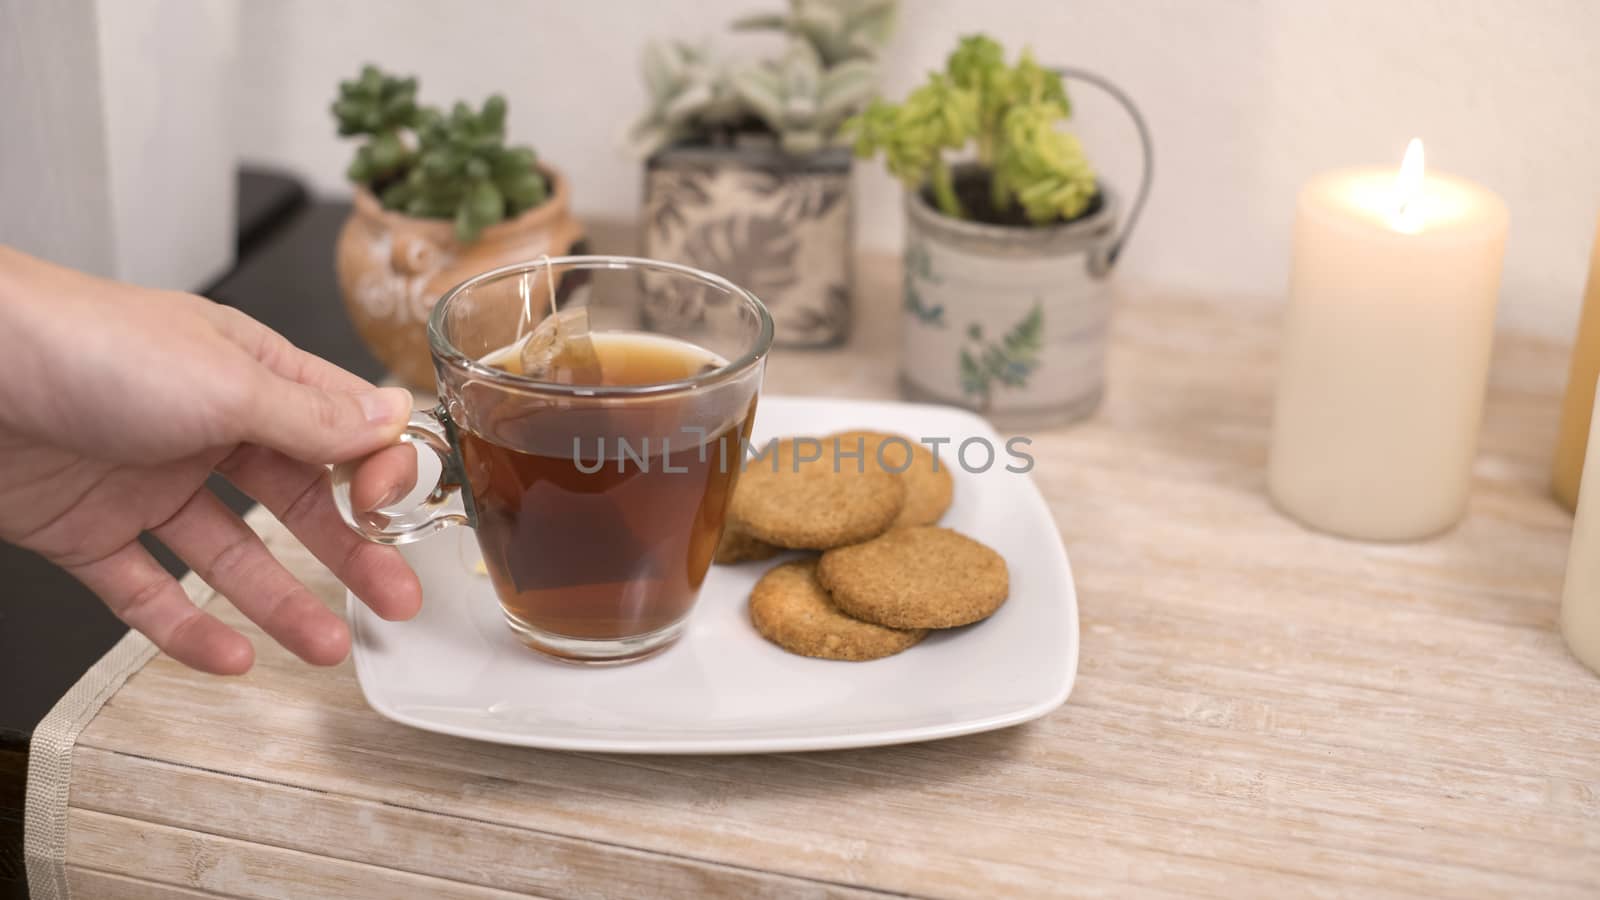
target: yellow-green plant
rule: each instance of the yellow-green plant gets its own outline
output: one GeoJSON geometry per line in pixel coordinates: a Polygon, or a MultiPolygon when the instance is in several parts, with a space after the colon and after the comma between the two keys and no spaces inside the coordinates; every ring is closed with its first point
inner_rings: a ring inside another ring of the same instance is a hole
{"type": "Polygon", "coordinates": [[[1002,48],[986,35],[964,37],[942,70],[933,73],[899,105],[878,100],[844,125],[860,157],[883,155],[888,170],[915,191],[927,184],[940,211],[956,219],[973,217],[956,190],[947,154],[975,144],[976,162],[989,176],[989,203],[998,214],[1019,205],[1030,222],[1041,224],[1074,218],[1085,211],[1096,192],[1096,177],[1076,137],[1058,127],[1071,115],[1071,106],[1060,75],[1037,64],[1025,48],[1015,65],[1006,65],[1002,48]]]}
{"type": "Polygon", "coordinates": [[[417,217],[453,219],[457,238],[464,243],[473,242],[484,228],[522,213],[547,199],[548,186],[531,148],[505,146],[506,101],[499,95],[490,96],[477,111],[458,101],[449,114],[415,103],[416,78],[395,78],[368,64],[356,79],[342,82],[332,109],[341,136],[368,135],[346,172],[348,179],[376,193],[383,207],[417,217]]]}

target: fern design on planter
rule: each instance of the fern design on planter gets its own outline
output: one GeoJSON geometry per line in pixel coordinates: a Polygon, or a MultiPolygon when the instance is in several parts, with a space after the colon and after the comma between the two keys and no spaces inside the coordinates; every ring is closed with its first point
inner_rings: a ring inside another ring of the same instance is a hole
{"type": "Polygon", "coordinates": [[[1003,388],[1021,388],[1026,386],[1029,378],[1038,369],[1043,342],[1042,305],[1037,301],[1031,310],[998,341],[985,342],[981,325],[974,323],[968,327],[967,336],[973,346],[961,348],[959,359],[960,376],[963,392],[977,397],[981,410],[987,412],[991,407],[996,386],[1003,388]]]}
{"type": "Polygon", "coordinates": [[[945,326],[943,305],[929,307],[923,300],[915,285],[916,280],[937,285],[942,280],[933,273],[931,259],[926,247],[920,242],[909,242],[905,254],[904,307],[923,324],[932,327],[941,328],[945,326]]]}

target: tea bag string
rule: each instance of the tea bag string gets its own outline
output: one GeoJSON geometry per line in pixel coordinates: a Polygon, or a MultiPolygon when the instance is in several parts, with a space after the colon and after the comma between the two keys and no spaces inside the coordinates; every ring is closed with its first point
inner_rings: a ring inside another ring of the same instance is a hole
{"type": "MultiPolygon", "coordinates": [[[[525,272],[519,284],[519,292],[523,302],[517,330],[516,344],[522,342],[533,323],[531,286],[525,272]]],[[[556,302],[551,260],[548,254],[541,254],[540,258],[549,296],[550,314],[554,322],[556,341],[560,340],[561,323],[556,302]]]]}

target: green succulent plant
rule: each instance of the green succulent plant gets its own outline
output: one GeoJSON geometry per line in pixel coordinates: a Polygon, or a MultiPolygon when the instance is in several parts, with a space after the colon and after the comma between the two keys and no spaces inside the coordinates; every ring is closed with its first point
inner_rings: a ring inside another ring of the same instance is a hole
{"type": "Polygon", "coordinates": [[[448,115],[434,108],[416,105],[416,78],[395,78],[368,64],[357,78],[342,83],[332,109],[341,136],[368,135],[346,172],[348,179],[373,191],[386,209],[424,218],[453,219],[457,239],[466,244],[476,240],[484,228],[515,216],[546,201],[550,189],[531,148],[505,146],[506,100],[497,94],[487,98],[477,111],[458,101],[448,115]]]}
{"type": "Polygon", "coordinates": [[[1037,64],[1025,48],[1015,65],[1006,65],[1002,48],[986,35],[964,37],[944,66],[897,105],[878,100],[843,125],[860,157],[883,155],[888,170],[915,191],[928,184],[939,210],[954,218],[970,218],[972,214],[958,196],[945,153],[975,144],[978,165],[989,175],[990,207],[1001,213],[1019,204],[1028,220],[1037,224],[1073,219],[1087,209],[1097,192],[1096,176],[1076,137],[1058,128],[1071,114],[1071,105],[1060,75],[1037,64]]]}
{"type": "Polygon", "coordinates": [[[896,6],[895,0],[791,0],[789,13],[747,17],[733,23],[736,30],[779,30],[791,36],[781,56],[756,62],[732,63],[705,44],[653,43],[646,47],[642,68],[651,100],[647,112],[632,128],[631,143],[642,156],[679,141],[726,143],[763,129],[775,136],[781,149],[796,156],[812,153],[838,141],[840,124],[863,108],[877,79],[876,60],[888,38],[896,6]]]}
{"type": "Polygon", "coordinates": [[[366,183],[388,177],[408,163],[409,150],[401,135],[403,131],[415,125],[419,114],[415,99],[417,83],[414,78],[397,78],[386,75],[374,66],[367,65],[356,79],[339,83],[339,98],[331,105],[340,136],[369,135],[370,139],[361,145],[347,170],[347,177],[358,183],[366,183]]]}

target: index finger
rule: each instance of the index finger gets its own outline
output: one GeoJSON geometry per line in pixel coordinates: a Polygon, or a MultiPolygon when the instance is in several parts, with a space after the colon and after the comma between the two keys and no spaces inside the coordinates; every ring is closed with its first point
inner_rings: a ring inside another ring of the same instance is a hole
{"type": "Polygon", "coordinates": [[[237,309],[212,302],[208,317],[223,334],[250,354],[276,375],[305,385],[329,391],[349,392],[369,390],[375,386],[357,375],[296,346],[281,334],[237,309]]]}

